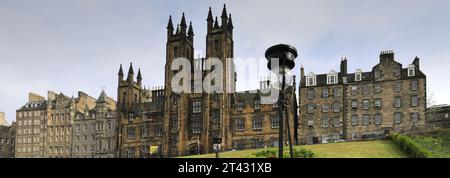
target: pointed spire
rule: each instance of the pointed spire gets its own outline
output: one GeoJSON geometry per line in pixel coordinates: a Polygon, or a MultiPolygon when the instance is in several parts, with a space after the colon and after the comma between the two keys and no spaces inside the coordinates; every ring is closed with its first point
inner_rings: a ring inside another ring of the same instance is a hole
{"type": "Polygon", "coordinates": [[[168,23],[167,28],[169,29],[173,29],[173,24],[171,15],[170,14],[168,23]]]}
{"type": "Polygon", "coordinates": [[[208,11],[207,21],[213,21],[213,17],[211,7],[209,7],[209,13],[208,11]]]}
{"type": "Polygon", "coordinates": [[[182,27],[186,27],[187,26],[186,23],[184,12],[182,13],[182,17],[180,25],[182,27]]]}
{"type": "Polygon", "coordinates": [[[142,80],[141,71],[139,67],[137,77],[138,80],[142,80]]]}
{"type": "Polygon", "coordinates": [[[214,28],[218,28],[219,27],[218,20],[217,16],[216,15],[214,26],[214,28]]]}
{"type": "Polygon", "coordinates": [[[106,102],[106,98],[107,96],[103,88],[102,91],[97,101],[97,103],[102,103],[106,102]]]}
{"type": "Polygon", "coordinates": [[[222,13],[222,17],[221,15],[222,18],[227,18],[227,14],[226,5],[225,3],[224,5],[222,13]]]}
{"type": "Polygon", "coordinates": [[[190,22],[189,29],[188,30],[188,34],[189,36],[193,36],[194,34],[192,24],[192,22],[190,22]]]}
{"type": "Polygon", "coordinates": [[[123,73],[122,64],[120,64],[119,73],[118,74],[119,76],[123,76],[124,74],[123,73]]]}
{"type": "Polygon", "coordinates": [[[130,63],[130,67],[129,70],[128,75],[133,74],[134,74],[134,72],[133,68],[132,63],[130,63]]]}
{"type": "Polygon", "coordinates": [[[234,28],[232,21],[232,18],[230,13],[229,16],[228,25],[227,23],[228,27],[228,29],[231,30],[234,28]]]}
{"type": "Polygon", "coordinates": [[[69,102],[69,104],[75,104],[75,100],[73,94],[69,102]]]}

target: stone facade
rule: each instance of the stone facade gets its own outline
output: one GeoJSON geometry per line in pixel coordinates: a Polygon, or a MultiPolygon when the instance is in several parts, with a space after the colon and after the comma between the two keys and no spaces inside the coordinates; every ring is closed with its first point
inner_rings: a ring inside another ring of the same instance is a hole
{"type": "Polygon", "coordinates": [[[4,125],[0,125],[0,158],[14,158],[15,154],[15,138],[16,124],[14,121],[11,125],[11,126],[4,125]]]}
{"type": "Polygon", "coordinates": [[[17,123],[15,157],[20,158],[40,158],[44,157],[45,147],[45,134],[47,114],[47,102],[45,98],[34,93],[30,93],[28,98],[28,102],[22,107],[16,111],[16,121],[17,123]]]}
{"type": "Polygon", "coordinates": [[[107,96],[103,91],[98,100],[90,96],[83,92],[78,92],[77,98],[67,96],[62,93],[58,94],[49,90],[46,100],[46,98],[33,93],[29,93],[29,102],[16,111],[17,126],[16,147],[15,156],[19,158],[61,158],[84,157],[114,157],[116,148],[116,133],[117,117],[115,116],[116,102],[107,96]],[[84,143],[81,139],[86,139],[84,143]]]}
{"type": "Polygon", "coordinates": [[[391,132],[399,132],[401,133],[418,131],[425,128],[426,124],[426,75],[420,70],[419,58],[415,58],[412,63],[405,68],[399,63],[394,60],[394,53],[391,51],[383,51],[380,55],[380,62],[369,72],[363,72],[359,69],[354,73],[347,73],[347,59],[343,58],[340,67],[340,72],[331,71],[326,74],[318,74],[310,73],[305,76],[303,66],[301,70],[300,101],[300,144],[306,144],[321,143],[330,139],[337,140],[356,140],[386,135],[391,132]]]}
{"type": "Polygon", "coordinates": [[[436,105],[438,106],[434,106],[427,108],[428,126],[431,128],[449,128],[450,126],[450,120],[449,116],[450,112],[450,106],[448,105],[436,105]]]}
{"type": "Polygon", "coordinates": [[[51,93],[49,92],[48,110],[47,111],[48,118],[46,123],[47,127],[46,133],[45,156],[51,158],[68,158],[73,157],[73,129],[75,117],[77,112],[83,112],[86,106],[92,109],[95,105],[95,99],[80,91],[77,98],[67,96],[62,93],[58,94],[51,93]]]}
{"type": "MultiPolygon", "coordinates": [[[[235,93],[235,73],[228,76],[226,72],[235,67],[233,63],[223,66],[223,88],[229,93],[212,93],[201,91],[191,91],[194,93],[173,93],[172,88],[172,79],[179,71],[171,70],[172,61],[180,57],[188,59],[193,68],[200,69],[198,73],[192,74],[191,80],[186,80],[193,86],[204,81],[207,74],[215,71],[211,68],[206,66],[206,59],[217,58],[225,64],[226,58],[233,58],[233,25],[231,17],[224,6],[222,13],[220,26],[218,18],[214,19],[210,8],[207,18],[206,53],[206,58],[194,58],[194,35],[192,25],[187,26],[184,14],[175,32],[171,16],[167,28],[165,82],[164,86],[151,90],[142,89],[142,77],[139,71],[135,81],[133,68],[131,64],[126,80],[121,65],[119,70],[118,89],[119,147],[118,157],[172,157],[186,155],[209,153],[213,152],[212,143],[213,138],[218,137],[222,139],[222,150],[242,149],[273,146],[278,144],[278,124],[271,124],[271,120],[277,121],[278,117],[276,113],[277,109],[270,105],[261,104],[259,91],[235,93]],[[148,154],[151,146],[158,146],[159,150],[153,154],[148,154]]],[[[295,130],[296,106],[295,87],[290,87],[287,91],[289,120],[292,140],[296,141],[297,128],[295,130]]]]}
{"type": "Polygon", "coordinates": [[[116,145],[117,139],[116,134],[117,132],[116,101],[108,97],[104,91],[102,92],[97,100],[94,108],[90,109],[87,104],[83,112],[77,112],[75,116],[73,132],[73,140],[74,138],[72,149],[74,158],[111,158],[115,157],[116,145]]]}

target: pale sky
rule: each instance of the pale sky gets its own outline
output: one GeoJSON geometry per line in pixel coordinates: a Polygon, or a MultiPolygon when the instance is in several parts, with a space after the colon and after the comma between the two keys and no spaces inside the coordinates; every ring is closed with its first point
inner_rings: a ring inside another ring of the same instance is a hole
{"type": "MultiPolygon", "coordinates": [[[[434,93],[437,104],[450,103],[449,85],[446,73],[450,64],[450,0],[316,0],[312,1],[288,0],[191,0],[131,0],[0,0],[0,111],[4,111],[9,122],[15,119],[15,110],[25,104],[30,91],[45,95],[50,90],[76,96],[77,91],[83,91],[94,97],[98,97],[103,86],[109,96],[116,97],[118,65],[123,64],[126,72],[131,61],[136,69],[141,68],[145,86],[159,86],[163,84],[165,59],[166,27],[169,15],[173,16],[174,23],[179,23],[182,12],[186,14],[187,21],[193,21],[195,49],[204,51],[205,45],[206,19],[209,5],[213,8],[213,15],[220,17],[223,5],[227,4],[228,13],[232,14],[234,26],[234,40],[235,58],[263,58],[265,50],[272,45],[285,42],[296,47],[299,53],[293,73],[298,75],[300,65],[304,64],[306,72],[325,73],[333,69],[338,71],[340,58],[345,55],[348,59],[349,73],[358,68],[368,72],[378,61],[379,52],[383,50],[395,50],[397,60],[405,66],[411,63],[415,56],[420,57],[422,70],[426,73],[428,90],[434,93]]],[[[239,76],[246,75],[238,73],[238,90],[254,89],[258,88],[257,76],[246,76],[256,78],[249,83],[239,80],[239,76]]]]}

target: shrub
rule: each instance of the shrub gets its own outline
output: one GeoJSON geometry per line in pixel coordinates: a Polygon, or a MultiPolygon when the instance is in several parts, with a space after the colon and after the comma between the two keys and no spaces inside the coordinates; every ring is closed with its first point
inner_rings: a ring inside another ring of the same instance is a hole
{"type": "Polygon", "coordinates": [[[274,150],[266,150],[262,151],[252,154],[255,155],[256,158],[276,158],[277,156],[277,152],[274,150]]]}
{"type": "Polygon", "coordinates": [[[410,156],[414,158],[427,158],[431,157],[431,153],[426,149],[414,141],[409,137],[405,135],[401,135],[396,133],[392,133],[394,134],[390,134],[389,138],[395,143],[404,151],[410,156]]]}
{"type": "MultiPolygon", "coordinates": [[[[295,149],[293,149],[293,154],[294,158],[312,158],[314,157],[314,153],[310,150],[304,149],[303,148],[299,150],[295,149]]],[[[275,150],[265,150],[252,154],[257,158],[277,158],[278,156],[278,152],[275,150]]],[[[283,156],[285,158],[290,158],[290,154],[289,151],[284,151],[283,156]]]]}

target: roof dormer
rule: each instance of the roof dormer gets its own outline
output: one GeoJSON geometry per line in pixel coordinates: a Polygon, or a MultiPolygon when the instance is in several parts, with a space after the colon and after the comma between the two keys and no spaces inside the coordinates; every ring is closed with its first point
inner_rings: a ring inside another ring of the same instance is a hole
{"type": "Polygon", "coordinates": [[[327,73],[327,84],[329,85],[333,84],[337,84],[338,82],[338,75],[336,71],[332,70],[331,71],[327,73]]]}
{"type": "Polygon", "coordinates": [[[416,76],[415,75],[415,65],[413,64],[409,64],[411,65],[408,65],[407,69],[407,73],[408,77],[416,76]]]}
{"type": "Polygon", "coordinates": [[[361,81],[362,79],[362,70],[360,69],[356,69],[355,74],[355,81],[361,81]]]}
{"type": "Polygon", "coordinates": [[[317,83],[316,76],[314,73],[310,72],[307,76],[306,74],[306,84],[307,88],[309,86],[316,86],[317,83]]]}

